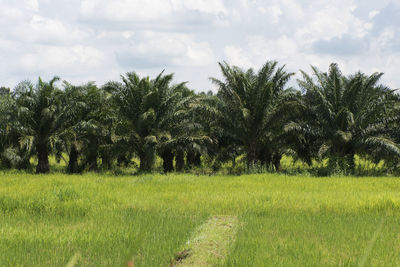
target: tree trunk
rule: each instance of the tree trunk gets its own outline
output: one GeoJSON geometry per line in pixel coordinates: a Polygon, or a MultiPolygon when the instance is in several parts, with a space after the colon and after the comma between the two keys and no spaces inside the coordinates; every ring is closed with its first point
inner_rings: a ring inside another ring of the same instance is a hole
{"type": "Polygon", "coordinates": [[[139,170],[140,172],[145,171],[146,167],[145,164],[146,160],[145,153],[143,152],[141,153],[139,153],[139,170]]]}
{"type": "Polygon", "coordinates": [[[261,165],[266,167],[268,169],[272,166],[273,162],[273,157],[272,153],[268,150],[264,148],[261,152],[258,160],[259,160],[261,165]]]}
{"type": "Polygon", "coordinates": [[[162,153],[163,165],[163,169],[165,173],[172,172],[174,170],[173,163],[174,155],[172,151],[170,150],[166,150],[162,153]]]}
{"type": "Polygon", "coordinates": [[[146,154],[147,153],[141,153],[139,156],[140,163],[139,168],[140,172],[150,172],[152,168],[152,164],[149,162],[150,160],[146,154]]]}
{"type": "Polygon", "coordinates": [[[351,152],[352,153],[348,153],[350,154],[346,156],[347,161],[348,171],[351,173],[349,174],[354,174],[355,172],[355,153],[351,152]]]}
{"type": "Polygon", "coordinates": [[[188,167],[190,167],[194,166],[199,167],[201,164],[201,154],[197,152],[188,151],[186,157],[186,163],[188,167]]]}
{"type": "Polygon", "coordinates": [[[186,156],[186,164],[188,168],[190,168],[194,165],[194,161],[195,153],[191,151],[187,151],[186,156]]]}
{"type": "Polygon", "coordinates": [[[13,168],[12,167],[11,161],[5,158],[1,157],[0,160],[0,164],[1,166],[1,162],[5,168],[9,169],[13,168]]]}
{"type": "Polygon", "coordinates": [[[182,150],[178,150],[176,156],[176,171],[178,172],[182,172],[184,165],[184,152],[182,150]]]}
{"type": "Polygon", "coordinates": [[[36,168],[36,172],[37,174],[42,173],[47,173],[50,171],[48,157],[48,150],[47,143],[38,143],[36,147],[37,152],[38,164],[36,168]]]}
{"type": "Polygon", "coordinates": [[[26,170],[30,168],[30,157],[28,156],[22,156],[22,160],[16,164],[18,165],[16,166],[18,170],[26,170]]]}
{"type": "Polygon", "coordinates": [[[194,166],[198,167],[201,166],[201,154],[197,152],[194,154],[193,162],[194,166]]]}
{"type": "Polygon", "coordinates": [[[140,172],[151,172],[153,168],[155,159],[155,149],[153,145],[145,145],[139,154],[140,163],[140,167],[139,168],[140,172]]]}
{"type": "Polygon", "coordinates": [[[127,157],[126,155],[120,155],[117,160],[117,163],[119,167],[123,166],[127,167],[129,165],[129,161],[130,161],[127,157]]]}
{"type": "Polygon", "coordinates": [[[89,171],[98,171],[97,155],[91,155],[89,159],[88,157],[89,171]]]}
{"type": "Polygon", "coordinates": [[[71,149],[69,154],[69,158],[68,169],[67,168],[68,173],[72,174],[75,173],[79,173],[78,159],[79,153],[77,149],[75,144],[72,144],[71,149]]]}
{"type": "Polygon", "coordinates": [[[274,153],[273,160],[273,164],[275,168],[276,173],[277,172],[280,172],[281,170],[281,163],[282,155],[278,153],[276,153],[275,155],[274,153]]]}
{"type": "Polygon", "coordinates": [[[111,170],[112,165],[111,160],[109,156],[107,154],[103,153],[101,156],[102,163],[101,167],[104,169],[109,170],[111,170]]]}
{"type": "Polygon", "coordinates": [[[248,148],[247,155],[247,167],[249,171],[254,165],[257,159],[257,156],[256,149],[255,145],[251,144],[250,145],[248,148]]]}

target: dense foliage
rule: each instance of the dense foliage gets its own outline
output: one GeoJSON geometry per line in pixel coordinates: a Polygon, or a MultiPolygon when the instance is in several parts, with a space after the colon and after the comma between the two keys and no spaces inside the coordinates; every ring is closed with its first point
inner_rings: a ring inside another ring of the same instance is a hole
{"type": "Polygon", "coordinates": [[[297,81],[301,91],[286,86],[295,73],[289,73],[275,61],[267,61],[259,71],[241,69],[224,63],[219,63],[223,79],[209,78],[218,88],[218,93],[196,93],[188,88],[186,83],[173,83],[173,74],[161,73],[153,79],[131,72],[121,77],[121,81],[110,81],[100,88],[93,82],[78,86],[64,82],[57,87],[58,76],[45,83],[40,77],[36,85],[24,80],[12,90],[4,87],[0,88],[0,165],[4,168],[30,169],[33,159],[37,160],[36,173],[50,172],[49,155],[54,155],[57,160],[65,159],[68,173],[77,173],[87,170],[107,170],[136,164],[134,158],[139,160],[138,171],[143,172],[153,171],[156,158],[161,158],[164,172],[188,170],[196,166],[208,167],[215,171],[225,162],[232,162],[233,168],[238,160],[244,160],[247,171],[259,169],[282,172],[281,161],[283,155],[289,155],[310,165],[316,161],[328,160],[328,168],[333,171],[354,173],[356,156],[376,162],[384,161],[387,171],[398,171],[400,159],[400,100],[396,91],[380,84],[381,72],[368,75],[360,72],[347,76],[342,74],[336,64],[332,64],[326,73],[312,67],[312,76],[301,70],[303,79],[297,81]]]}

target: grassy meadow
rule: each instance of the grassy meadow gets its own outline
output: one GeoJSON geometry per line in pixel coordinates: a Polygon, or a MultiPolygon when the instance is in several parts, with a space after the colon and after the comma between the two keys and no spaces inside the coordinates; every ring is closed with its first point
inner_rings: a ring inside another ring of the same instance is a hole
{"type": "Polygon", "coordinates": [[[74,258],[77,266],[126,266],[131,261],[137,266],[170,266],[176,255],[195,231],[211,216],[234,215],[239,219],[240,225],[234,241],[229,247],[228,255],[221,265],[230,266],[348,266],[400,266],[400,181],[396,178],[354,178],[344,177],[322,178],[265,174],[234,176],[201,176],[185,174],[126,176],[117,176],[91,173],[73,176],[62,174],[36,175],[14,172],[0,173],[0,266],[65,266],[74,258]]]}

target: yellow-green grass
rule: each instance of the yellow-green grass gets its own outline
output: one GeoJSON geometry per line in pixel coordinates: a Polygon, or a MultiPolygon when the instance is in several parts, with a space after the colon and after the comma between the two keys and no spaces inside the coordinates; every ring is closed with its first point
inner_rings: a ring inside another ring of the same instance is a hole
{"type": "Polygon", "coordinates": [[[240,226],[235,241],[231,246],[224,264],[228,266],[356,266],[366,257],[366,266],[400,266],[400,180],[396,178],[353,178],[349,177],[319,178],[267,174],[236,176],[222,176],[170,175],[114,176],[91,173],[71,176],[62,174],[36,175],[13,172],[0,173],[0,266],[64,266],[77,254],[77,266],[125,266],[131,261],[137,266],[168,266],[197,229],[212,216],[230,215],[238,217],[240,226]],[[382,219],[384,224],[370,250],[371,243],[382,219]]]}
{"type": "Polygon", "coordinates": [[[194,233],[191,239],[187,242],[179,253],[175,257],[175,261],[176,265],[181,267],[198,266],[213,266],[222,265],[228,254],[230,248],[236,237],[236,233],[239,225],[237,216],[212,216],[209,220],[198,228],[194,233]]]}

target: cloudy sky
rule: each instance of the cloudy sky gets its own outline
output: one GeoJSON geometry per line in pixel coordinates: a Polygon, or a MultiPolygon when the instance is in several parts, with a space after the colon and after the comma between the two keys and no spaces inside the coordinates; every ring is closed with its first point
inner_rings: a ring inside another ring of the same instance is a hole
{"type": "Polygon", "coordinates": [[[119,79],[119,75],[133,70],[142,75],[155,75],[164,69],[168,72],[175,72],[176,82],[189,81],[189,86],[197,91],[207,91],[213,88],[207,77],[219,77],[218,61],[225,61],[244,68],[253,67],[257,69],[268,60],[277,60],[291,71],[308,70],[311,64],[326,70],[330,62],[337,62],[345,74],[361,70],[367,73],[378,71],[385,73],[383,83],[395,88],[400,87],[400,0],[181,0],[0,0],[0,84],[12,87],[18,82],[25,79],[37,80],[38,75],[48,79],[55,75],[76,84],[94,80],[100,85],[107,81],[119,79]]]}

